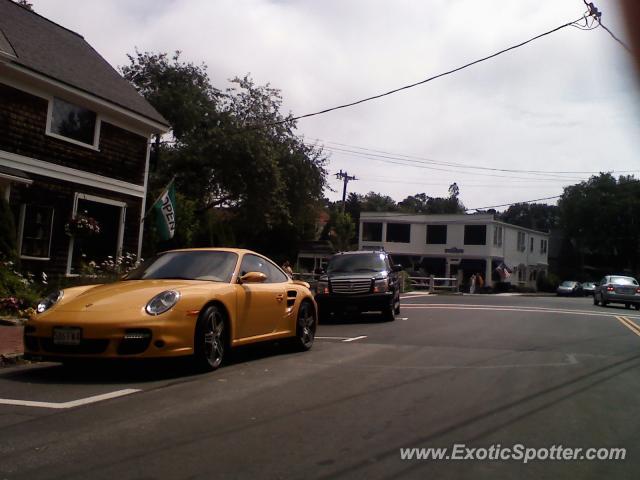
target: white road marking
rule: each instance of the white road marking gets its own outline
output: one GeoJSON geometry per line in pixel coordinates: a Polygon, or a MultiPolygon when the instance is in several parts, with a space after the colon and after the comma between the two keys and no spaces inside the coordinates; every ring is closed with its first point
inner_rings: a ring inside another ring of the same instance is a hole
{"type": "Polygon", "coordinates": [[[315,336],[315,339],[326,340],[338,340],[344,342],[351,342],[367,338],[367,336],[347,337],[324,336],[315,336]]]}
{"type": "MultiPolygon", "coordinates": [[[[483,305],[463,305],[441,304],[404,304],[402,309],[432,309],[455,310],[485,310],[497,312],[502,311],[510,312],[549,313],[571,314],[576,315],[599,316],[618,317],[615,313],[589,311],[583,310],[574,310],[556,309],[536,307],[499,306],[483,305]]],[[[630,318],[640,318],[640,316],[635,316],[626,315],[630,318]]]]}
{"type": "Polygon", "coordinates": [[[368,337],[363,335],[362,336],[354,337],[343,340],[343,342],[351,342],[359,340],[366,338],[368,337]]]}
{"type": "Polygon", "coordinates": [[[66,402],[44,402],[23,400],[5,399],[0,399],[0,404],[9,405],[32,407],[55,409],[67,409],[98,402],[123,396],[139,392],[141,389],[125,389],[103,394],[66,402]]]}

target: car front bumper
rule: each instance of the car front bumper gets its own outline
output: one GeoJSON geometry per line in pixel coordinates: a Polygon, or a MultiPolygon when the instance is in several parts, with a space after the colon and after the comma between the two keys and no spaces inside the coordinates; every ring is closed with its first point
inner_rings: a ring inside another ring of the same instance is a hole
{"type": "Polygon", "coordinates": [[[183,356],[193,354],[193,340],[195,323],[184,318],[182,322],[169,321],[157,318],[125,322],[99,322],[49,321],[45,322],[31,321],[25,325],[24,334],[25,357],[33,359],[56,360],[75,358],[150,358],[183,356]],[[80,340],[73,344],[62,344],[54,342],[54,332],[55,328],[80,329],[80,340]]]}
{"type": "Polygon", "coordinates": [[[318,294],[315,298],[319,311],[324,312],[330,311],[351,312],[382,311],[390,307],[393,297],[393,292],[355,295],[342,294],[318,294]]]}

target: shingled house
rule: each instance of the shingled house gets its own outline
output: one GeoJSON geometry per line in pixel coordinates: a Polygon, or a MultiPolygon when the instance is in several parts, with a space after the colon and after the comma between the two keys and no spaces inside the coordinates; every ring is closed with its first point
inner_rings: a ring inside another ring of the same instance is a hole
{"type": "Polygon", "coordinates": [[[169,131],[168,122],[78,34],[8,0],[0,0],[0,195],[7,199],[15,216],[18,232],[18,249],[22,264],[29,270],[72,275],[79,272],[83,261],[97,261],[126,252],[140,254],[143,231],[141,220],[145,207],[151,136],[169,131]],[[96,219],[101,233],[84,239],[68,234],[64,226],[80,214],[96,219]]]}

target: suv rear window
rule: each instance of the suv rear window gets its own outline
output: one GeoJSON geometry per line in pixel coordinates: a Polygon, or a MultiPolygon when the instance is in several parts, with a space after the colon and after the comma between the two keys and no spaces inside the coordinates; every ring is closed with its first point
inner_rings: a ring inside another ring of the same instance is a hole
{"type": "Polygon", "coordinates": [[[630,277],[615,276],[610,278],[611,282],[611,283],[615,284],[626,285],[638,285],[637,281],[634,279],[630,277]]]}
{"type": "Polygon", "coordinates": [[[327,269],[327,273],[348,272],[377,272],[387,269],[387,263],[384,254],[379,254],[373,253],[371,254],[366,254],[344,255],[336,256],[330,259],[327,269]]]}

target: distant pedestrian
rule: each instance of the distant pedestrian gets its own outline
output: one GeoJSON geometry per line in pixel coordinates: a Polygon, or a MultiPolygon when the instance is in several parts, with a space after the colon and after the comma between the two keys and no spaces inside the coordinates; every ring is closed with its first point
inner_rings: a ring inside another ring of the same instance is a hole
{"type": "Polygon", "coordinates": [[[481,274],[479,273],[477,274],[476,275],[476,290],[480,293],[484,285],[484,280],[481,274]]]}
{"type": "Polygon", "coordinates": [[[469,293],[472,294],[476,293],[475,292],[476,286],[476,276],[477,275],[473,274],[472,275],[470,278],[470,289],[469,293]]]}
{"type": "Polygon", "coordinates": [[[291,278],[293,275],[293,271],[289,261],[285,261],[282,266],[282,268],[291,278]]]}

